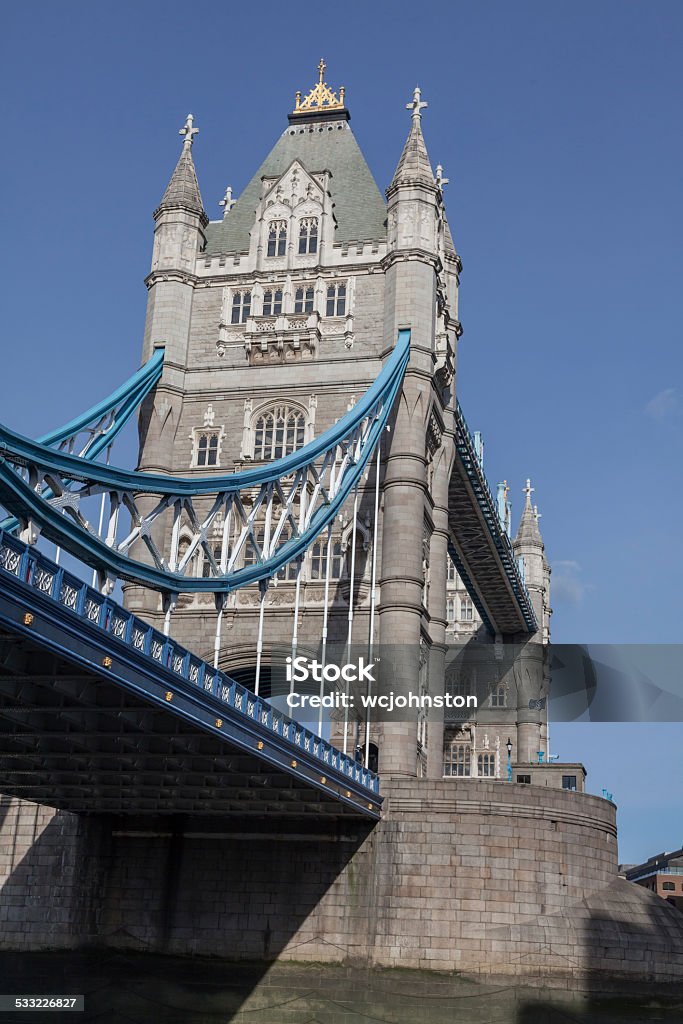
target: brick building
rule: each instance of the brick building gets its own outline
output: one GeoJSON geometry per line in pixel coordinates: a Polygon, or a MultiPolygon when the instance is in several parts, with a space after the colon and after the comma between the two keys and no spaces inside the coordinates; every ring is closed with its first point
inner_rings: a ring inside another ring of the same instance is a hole
{"type": "Polygon", "coordinates": [[[677,908],[683,911],[683,848],[670,852],[663,852],[650,858],[644,863],[637,865],[620,865],[620,872],[627,880],[635,883],[655,893],[677,908]]]}

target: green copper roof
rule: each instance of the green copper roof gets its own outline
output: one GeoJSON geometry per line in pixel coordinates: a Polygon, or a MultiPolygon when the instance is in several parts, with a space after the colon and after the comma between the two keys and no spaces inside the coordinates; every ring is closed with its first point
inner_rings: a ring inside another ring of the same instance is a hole
{"type": "Polygon", "coordinates": [[[293,160],[298,159],[309,173],[331,171],[330,189],[337,223],[335,242],[346,242],[383,239],[386,234],[386,205],[347,121],[323,122],[288,127],[223,221],[209,223],[206,232],[206,254],[243,252],[249,249],[249,233],[254,225],[255,213],[261,193],[261,178],[278,176],[286,172],[293,160]]]}

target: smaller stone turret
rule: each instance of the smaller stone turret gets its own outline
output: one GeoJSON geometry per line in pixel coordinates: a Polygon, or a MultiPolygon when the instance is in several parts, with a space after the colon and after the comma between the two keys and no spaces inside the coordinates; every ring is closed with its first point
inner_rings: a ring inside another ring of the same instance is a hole
{"type": "Polygon", "coordinates": [[[204,230],[209,221],[204,209],[191,151],[194,136],[199,130],[193,126],[193,117],[190,113],[179,133],[185,137],[180,157],[159,205],[154,212],[155,230],[151,272],[146,281],[149,292],[148,311],[145,335],[145,354],[147,358],[155,345],[162,343],[166,346],[166,361],[185,366],[196,256],[205,246],[204,230]]]}
{"type": "Polygon", "coordinates": [[[526,585],[531,599],[539,629],[538,640],[546,644],[549,640],[550,614],[549,594],[550,588],[550,567],[545,556],[545,549],[538,522],[540,517],[537,506],[532,505],[531,496],[534,490],[528,478],[525,487],[525,505],[513,545],[515,554],[523,559],[526,585]]]}

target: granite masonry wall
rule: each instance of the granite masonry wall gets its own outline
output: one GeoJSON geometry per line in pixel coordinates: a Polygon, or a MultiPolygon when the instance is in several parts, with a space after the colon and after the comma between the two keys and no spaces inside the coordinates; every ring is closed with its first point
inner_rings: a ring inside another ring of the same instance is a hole
{"type": "Polygon", "coordinates": [[[315,961],[462,972],[473,975],[549,976],[569,986],[594,973],[652,981],[683,981],[683,915],[646,890],[618,879],[614,805],[593,796],[498,782],[403,780],[384,783],[386,802],[382,822],[369,832],[366,826],[329,826],[321,833],[301,822],[244,823],[239,835],[202,829],[191,819],[169,823],[83,818],[5,800],[0,849],[5,880],[0,891],[0,948],[42,948],[93,945],[223,957],[229,959],[315,961]]]}

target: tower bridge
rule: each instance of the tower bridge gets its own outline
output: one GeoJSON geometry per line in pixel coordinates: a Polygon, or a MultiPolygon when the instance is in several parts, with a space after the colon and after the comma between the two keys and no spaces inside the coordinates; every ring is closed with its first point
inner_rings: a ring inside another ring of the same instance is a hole
{"type": "MultiPolygon", "coordinates": [[[[0,791],[13,799],[7,828],[34,813],[33,839],[21,849],[27,864],[72,865],[74,884],[45,889],[49,918],[31,923],[17,942],[33,946],[141,942],[150,948],[242,958],[359,959],[370,964],[493,973],[567,972],[567,948],[586,969],[595,966],[594,942],[583,933],[616,880],[615,807],[608,801],[554,787],[558,772],[546,771],[550,572],[529,484],[515,538],[506,483],[494,496],[485,477],[481,439],[471,434],[455,393],[461,264],[446,215],[443,167],[433,171],[422,131],[424,101],[418,88],[409,104],[410,130],[384,201],[351,130],[345,94],[324,82],[324,62],[309,94],[298,93],[285,129],[240,196],[227,186],[220,220],[208,218],[192,156],[198,129],[191,114],[183,127],[181,154],[156,211],[141,368],[109,397],[36,442],[0,425],[0,755],[0,791]],[[516,675],[495,680],[477,712],[445,720],[420,708],[400,721],[347,712],[311,726],[284,711],[273,683],[279,653],[314,655],[321,663],[362,648],[368,665],[388,651],[393,692],[437,696],[469,685],[463,660],[450,661],[450,648],[476,642],[497,651],[505,642],[520,648],[516,675]],[[117,466],[115,438],[137,412],[141,442],[135,470],[117,466]],[[512,928],[528,935],[523,963],[512,928]],[[94,866],[86,879],[78,866],[84,850],[94,866]],[[216,893],[225,893],[225,914],[214,913],[216,893]],[[133,908],[121,896],[134,888],[133,908]]],[[[671,964],[648,948],[621,969],[671,975],[671,964]]],[[[632,920],[645,920],[647,895],[620,892],[632,920]]]]}

